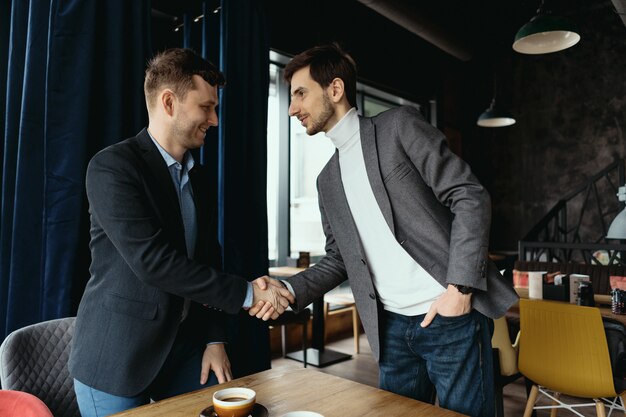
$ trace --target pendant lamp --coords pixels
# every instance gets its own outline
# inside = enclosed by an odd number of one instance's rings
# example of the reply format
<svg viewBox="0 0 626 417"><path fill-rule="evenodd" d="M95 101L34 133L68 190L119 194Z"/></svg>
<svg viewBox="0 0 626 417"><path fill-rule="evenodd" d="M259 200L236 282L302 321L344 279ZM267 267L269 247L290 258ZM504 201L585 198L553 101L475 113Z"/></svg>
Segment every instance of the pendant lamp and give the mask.
<svg viewBox="0 0 626 417"><path fill-rule="evenodd" d="M512 48L517 52L525 54L543 54L555 52L563 50L573 46L580 41L580 36L574 24L569 20L565 18L552 15L551 12L544 9L544 1L542 1L536 16L518 30L516 34Z"/></svg>
<svg viewBox="0 0 626 417"><path fill-rule="evenodd" d="M496 106L496 100L494 96L490 105L479 117L477 121L477 125L484 127L503 127L512 125L516 123L516 120L507 112L501 109Z"/></svg>
<svg viewBox="0 0 626 417"><path fill-rule="evenodd" d="M477 125L483 127L503 127L512 125L516 123L516 121L508 111L496 105L497 85L495 75L494 77L494 94L490 106L477 118Z"/></svg>

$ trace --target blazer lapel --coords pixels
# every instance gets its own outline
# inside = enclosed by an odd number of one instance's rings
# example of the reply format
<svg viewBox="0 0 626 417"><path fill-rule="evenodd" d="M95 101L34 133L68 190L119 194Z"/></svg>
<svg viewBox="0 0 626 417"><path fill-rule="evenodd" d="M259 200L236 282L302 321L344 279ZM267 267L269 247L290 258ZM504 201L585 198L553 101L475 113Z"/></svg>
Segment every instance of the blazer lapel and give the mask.
<svg viewBox="0 0 626 417"><path fill-rule="evenodd" d="M388 195L380 174L379 162L376 139L375 128L371 119L360 117L360 132L362 149L368 178L377 202L386 221L391 231L395 236L395 229L392 211Z"/></svg>
<svg viewBox="0 0 626 417"><path fill-rule="evenodd" d="M149 171L155 180L155 189L160 190L158 197L163 197L162 201L158 202L157 210L162 210L165 218L173 223L176 229L182 231L184 241L184 227L182 221L182 216L175 188L172 179L162 156L152 141L145 128L137 136L138 144Z"/></svg>

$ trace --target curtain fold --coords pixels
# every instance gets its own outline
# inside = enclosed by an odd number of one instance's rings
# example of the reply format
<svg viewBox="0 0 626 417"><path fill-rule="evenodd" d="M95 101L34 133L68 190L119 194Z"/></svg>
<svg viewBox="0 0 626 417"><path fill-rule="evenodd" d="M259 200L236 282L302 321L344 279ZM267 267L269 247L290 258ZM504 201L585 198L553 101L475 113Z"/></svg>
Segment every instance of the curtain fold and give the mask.
<svg viewBox="0 0 626 417"><path fill-rule="evenodd" d="M269 39L263 2L256 0L221 0L221 33L220 64L228 84L223 88L220 105L219 150L219 180L220 236L224 253L224 270L251 279L267 274L268 266L266 174L267 170L267 118L269 79ZM254 318L250 318L245 312L240 315L237 326L232 326L234 339L232 364L235 374L240 376L270 368L269 334L266 323Z"/></svg>
<svg viewBox="0 0 626 417"><path fill-rule="evenodd" d="M86 163L96 151L136 133L147 121L142 88L145 63L150 55L149 30L150 9L148 0L128 2L123 0L53 0L46 2L32 0L12 2L6 85L6 116L4 126L2 183L0 213L0 338L20 327L33 323L74 314L85 284L89 276L88 219L84 187Z"/></svg>

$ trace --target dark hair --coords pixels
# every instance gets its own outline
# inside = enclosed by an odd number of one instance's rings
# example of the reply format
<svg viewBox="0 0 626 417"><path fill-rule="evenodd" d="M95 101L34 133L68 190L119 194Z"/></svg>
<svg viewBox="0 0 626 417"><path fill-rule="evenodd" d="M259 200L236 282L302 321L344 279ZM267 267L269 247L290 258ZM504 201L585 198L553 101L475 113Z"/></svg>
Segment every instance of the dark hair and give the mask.
<svg viewBox="0 0 626 417"><path fill-rule="evenodd" d="M284 80L290 84L294 73L299 70L308 66L310 69L311 78L324 88L330 85L333 79L338 78L343 79L346 96L350 105L356 108L356 65L352 57L342 50L342 48L336 43L331 44L316 46L305 51L295 56L286 66L284 72Z"/></svg>
<svg viewBox="0 0 626 417"><path fill-rule="evenodd" d="M180 100L184 100L187 92L194 88L192 80L193 75L198 75L211 85L220 87L225 85L225 79L223 74L210 62L204 59L194 51L190 49L175 48L168 49L154 56L149 62L145 73L144 88L144 92L148 107L152 107L159 91L164 88L170 88Z"/></svg>

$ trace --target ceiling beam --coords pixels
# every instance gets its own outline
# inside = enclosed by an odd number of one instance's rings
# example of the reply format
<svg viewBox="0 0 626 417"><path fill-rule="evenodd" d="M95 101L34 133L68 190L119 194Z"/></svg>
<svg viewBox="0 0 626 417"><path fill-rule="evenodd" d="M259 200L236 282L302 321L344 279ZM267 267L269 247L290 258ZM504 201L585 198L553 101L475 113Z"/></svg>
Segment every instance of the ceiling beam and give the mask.
<svg viewBox="0 0 626 417"><path fill-rule="evenodd" d="M471 59L473 53L461 38L445 30L432 19L427 17L428 13L424 10L419 10L417 2L410 0L360 0L358 1L377 12L397 24L415 34L449 54L457 58L462 61L467 61ZM615 1L625 2L626 0L612 0Z"/></svg>

